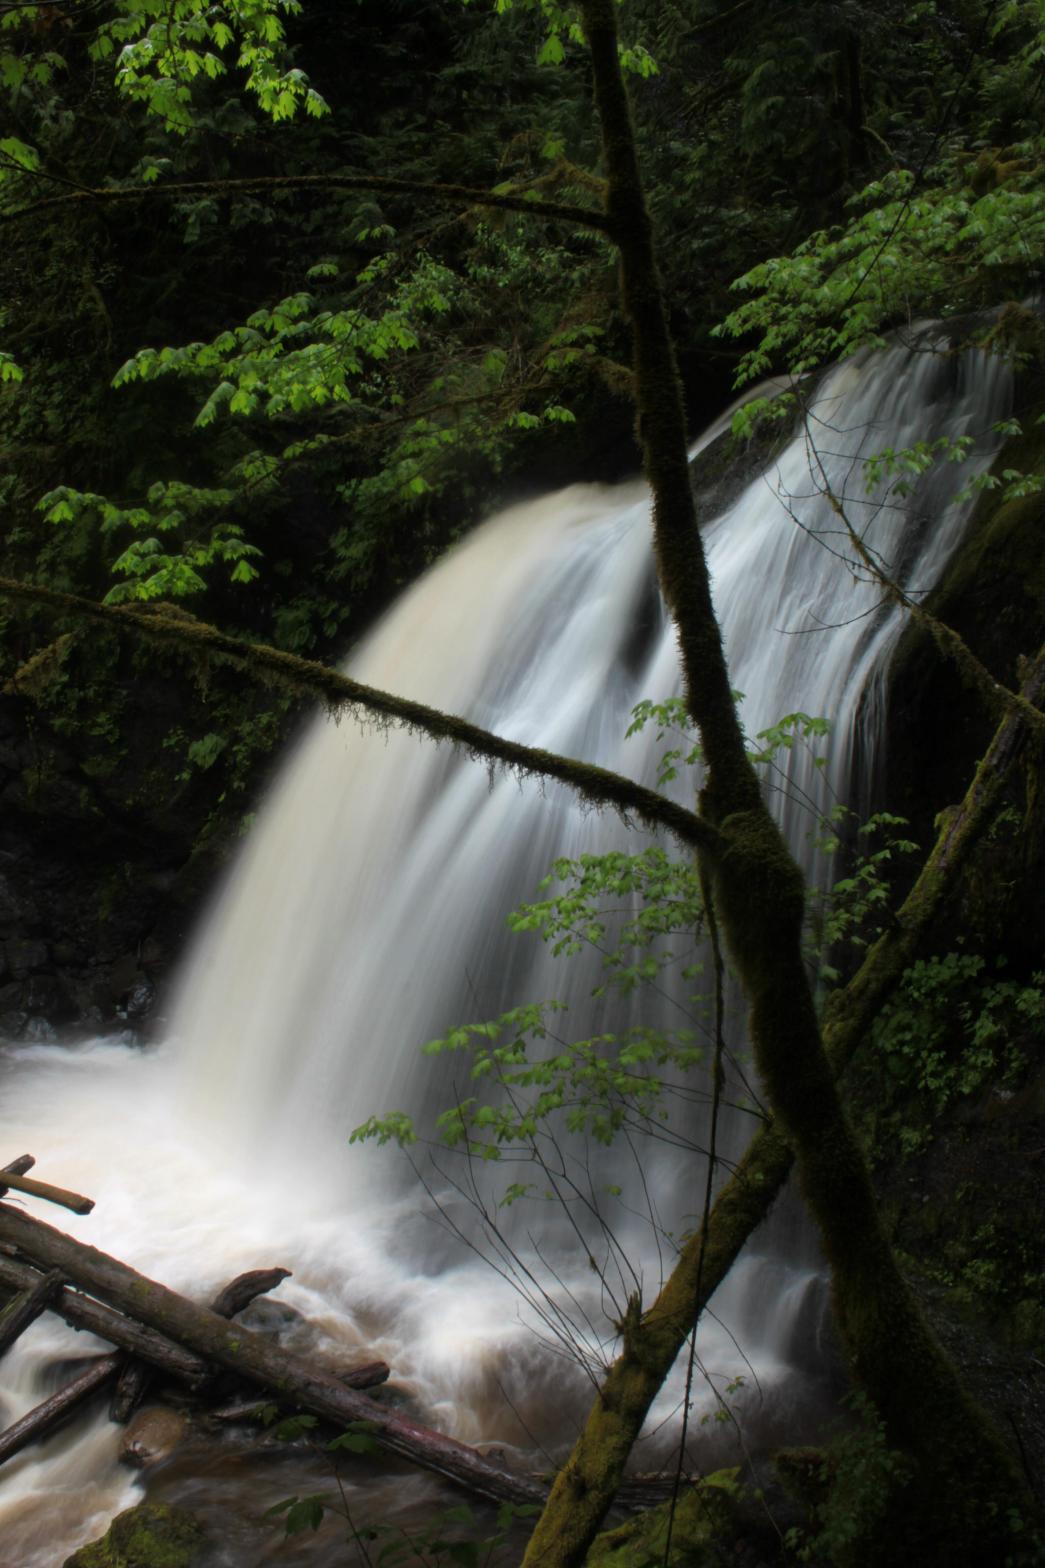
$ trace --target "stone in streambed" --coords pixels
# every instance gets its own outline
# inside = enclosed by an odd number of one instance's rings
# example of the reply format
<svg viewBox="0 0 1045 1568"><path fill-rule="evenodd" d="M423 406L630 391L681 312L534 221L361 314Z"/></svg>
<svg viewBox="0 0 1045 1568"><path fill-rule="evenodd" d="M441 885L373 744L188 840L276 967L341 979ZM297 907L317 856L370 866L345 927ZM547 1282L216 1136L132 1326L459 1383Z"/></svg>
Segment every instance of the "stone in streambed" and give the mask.
<svg viewBox="0 0 1045 1568"><path fill-rule="evenodd" d="M201 1563L205 1539L204 1531L191 1513L168 1505L143 1503L121 1514L115 1519L104 1537L81 1548L65 1561L63 1568L196 1568Z"/></svg>
<svg viewBox="0 0 1045 1568"><path fill-rule="evenodd" d="M188 1430L188 1420L184 1414L165 1407L155 1406L144 1408L136 1414L124 1432L119 1449L120 1462L135 1468L145 1468L166 1459L182 1442Z"/></svg>

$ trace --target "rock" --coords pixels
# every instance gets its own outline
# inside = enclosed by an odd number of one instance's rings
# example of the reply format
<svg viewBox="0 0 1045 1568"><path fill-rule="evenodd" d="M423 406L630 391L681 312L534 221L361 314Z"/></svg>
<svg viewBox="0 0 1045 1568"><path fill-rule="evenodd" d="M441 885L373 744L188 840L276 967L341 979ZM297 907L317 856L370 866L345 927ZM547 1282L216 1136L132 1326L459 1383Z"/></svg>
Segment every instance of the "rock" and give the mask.
<svg viewBox="0 0 1045 1568"><path fill-rule="evenodd" d="M16 978L21 978L34 970L42 969L47 963L49 954L46 943L37 939L16 938L7 941L4 945L4 956L8 971Z"/></svg>
<svg viewBox="0 0 1045 1568"><path fill-rule="evenodd" d="M236 1321L255 1333L273 1337L282 1341L295 1331L307 1326L302 1312L285 1302L273 1300L266 1296L256 1298L238 1315Z"/></svg>
<svg viewBox="0 0 1045 1568"><path fill-rule="evenodd" d="M57 1041L57 1032L47 1019L39 1016L29 1016L22 1031L22 1039L31 1043L53 1043Z"/></svg>
<svg viewBox="0 0 1045 1568"><path fill-rule="evenodd" d="M40 1015L53 1024L60 1024L72 1021L77 1015L77 1008L65 985L53 975L33 975L27 984L25 994L25 1006L31 1014Z"/></svg>
<svg viewBox="0 0 1045 1568"><path fill-rule="evenodd" d="M664 1568L708 1568L730 1559L724 1554L738 1528L738 1469L717 1471L695 1486L686 1487L679 1495L672 1524L670 1548ZM664 1564L670 1501L640 1513L616 1529L598 1534L586 1559L587 1568L643 1568L649 1564Z"/></svg>
<svg viewBox="0 0 1045 1568"><path fill-rule="evenodd" d="M145 1468L166 1459L182 1442L188 1430L188 1419L181 1413L165 1406L145 1407L135 1415L124 1432L119 1449L120 1462L135 1468Z"/></svg>
<svg viewBox="0 0 1045 1568"><path fill-rule="evenodd" d="M81 1548L64 1562L63 1568L195 1568L202 1563L205 1538L202 1528L191 1513L163 1504L143 1504L119 1514L104 1537Z"/></svg>
<svg viewBox="0 0 1045 1568"><path fill-rule="evenodd" d="M141 976L131 988L124 1000L122 1010L128 1020L137 1021L147 1017L155 1002L155 988L147 978Z"/></svg>

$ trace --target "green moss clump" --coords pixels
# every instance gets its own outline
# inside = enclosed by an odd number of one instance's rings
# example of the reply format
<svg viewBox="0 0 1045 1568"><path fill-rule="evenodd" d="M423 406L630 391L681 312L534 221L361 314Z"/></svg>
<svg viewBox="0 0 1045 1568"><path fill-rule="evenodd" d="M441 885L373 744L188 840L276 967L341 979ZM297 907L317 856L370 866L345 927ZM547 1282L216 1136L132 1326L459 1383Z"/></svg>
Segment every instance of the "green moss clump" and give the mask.
<svg viewBox="0 0 1045 1568"><path fill-rule="evenodd" d="M191 1514L168 1505L143 1503L122 1513L115 1519L104 1537L81 1548L65 1561L64 1568L196 1568L204 1542L204 1531Z"/></svg>
<svg viewBox="0 0 1045 1568"><path fill-rule="evenodd" d="M739 1494L737 1468L717 1472L679 1493L672 1524L667 1568L699 1568L720 1562L723 1532L736 1525ZM589 1568L644 1568L650 1564L665 1564L665 1551L671 1503L664 1503L656 1508L644 1511L617 1528L597 1535L586 1561Z"/></svg>

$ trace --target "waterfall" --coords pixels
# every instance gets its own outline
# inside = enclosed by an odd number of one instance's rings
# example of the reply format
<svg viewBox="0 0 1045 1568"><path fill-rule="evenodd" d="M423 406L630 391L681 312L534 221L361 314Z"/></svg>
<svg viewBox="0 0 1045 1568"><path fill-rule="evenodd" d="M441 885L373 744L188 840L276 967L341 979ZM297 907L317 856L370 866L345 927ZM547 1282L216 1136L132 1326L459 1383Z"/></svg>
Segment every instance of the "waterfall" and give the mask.
<svg viewBox="0 0 1045 1568"><path fill-rule="evenodd" d="M199 1295L245 1268L284 1263L295 1272L279 1294L303 1314L320 1348L385 1356L430 1423L517 1450L568 1443L592 1390L581 1369L560 1360L513 1289L438 1224L471 1225L464 1200L434 1174L435 1206L397 1150L348 1147L348 1132L371 1113L402 1108L423 1124L461 1092L462 1062L421 1057L420 1046L450 1026L551 997L567 1003L570 1038L583 1038L613 1012L590 995L603 973L598 953L557 960L538 937L508 933L506 914L530 897L555 858L650 843L609 815L582 811L564 788L503 776L441 745L354 719L318 716L299 742L192 947L179 987L169 1041L145 1051L104 1042L5 1048L4 1147L34 1150L46 1178L90 1192L98 1207L74 1232L172 1285ZM792 845L814 879L826 873L809 846L809 803L866 796L864 772L883 743L882 681L901 618L845 561L838 520L810 474L810 441L829 481L909 588L923 591L938 578L966 520L953 467L929 473L903 504L863 488L861 458L920 439L984 433L1008 411L1009 377L996 359L935 351L932 336L839 366L816 389L804 430L703 529L718 613L749 736L797 708L833 722L826 768L797 747L772 783ZM625 738L634 704L678 689L674 637L655 588L644 486L581 486L511 507L479 528L403 596L349 661L357 679L465 716L509 738L593 761L651 784L658 768L655 729ZM793 1213L746 1250L701 1329L704 1413L738 1372L749 1380L736 1405L747 1442L782 1440L814 1399L826 1296L815 1248ZM0 1475L0 1520L12 1568L53 1564L57 1536L76 1544L135 1492L115 1463L114 1429L79 1425L12 1463ZM697 1211L704 1178L692 1158L654 1144L637 1156L617 1224L648 1293L670 1265L671 1239ZM577 1303L584 1354L611 1353L605 1296L580 1243L551 1211L537 1254L549 1266L548 1299ZM0 1398L8 1421L39 1399L60 1358L83 1353L83 1339L43 1318L5 1360ZM182 1479L195 1504L248 1515L278 1497L232 1494L214 1471L208 1487ZM645 1466L669 1448L678 1388L667 1389L655 1412ZM731 1159L742 1148L751 1120L733 1113L719 1147ZM524 1252L542 1211L530 1209L508 1240ZM682 992L654 1001L652 1017L670 1018ZM994 455L990 434L975 447L980 468ZM737 1460L732 1427L714 1449ZM645 1203L660 1230L634 1218Z"/></svg>

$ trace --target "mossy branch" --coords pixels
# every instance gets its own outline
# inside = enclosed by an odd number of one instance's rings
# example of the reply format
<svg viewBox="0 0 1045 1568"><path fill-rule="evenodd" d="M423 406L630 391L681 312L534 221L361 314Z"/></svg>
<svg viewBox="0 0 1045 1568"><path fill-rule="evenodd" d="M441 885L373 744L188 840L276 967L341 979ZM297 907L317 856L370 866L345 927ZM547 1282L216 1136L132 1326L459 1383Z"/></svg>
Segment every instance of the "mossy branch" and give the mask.
<svg viewBox="0 0 1045 1568"><path fill-rule="evenodd" d="M711 824L663 796L609 770L501 737L461 718L360 683L330 667L272 647L232 637L174 607L107 606L53 589L0 577L0 595L25 603L44 605L57 612L100 623L142 639L175 647L192 658L227 661L261 683L275 683L302 696L320 700L333 712L356 708L385 722L461 748L476 759L522 776L553 780L566 786L585 804L596 809L611 807L627 822L635 819L652 831L665 830L689 850L699 850L713 858L721 846L721 836Z"/></svg>
<svg viewBox="0 0 1045 1568"><path fill-rule="evenodd" d="M684 1244L674 1269L608 1373L581 1434L554 1482L550 1498L523 1559L523 1568L580 1568L613 1495L647 1412L692 1328L756 1227L764 1221L794 1167L794 1152L773 1119L761 1127L699 1230ZM992 823L1005 784L1029 737L1021 712L1004 717L959 806L949 813L920 875L894 921L870 951L853 979L828 1000L823 1027L825 1047L834 1073L840 1076L952 897L969 856ZM1045 694L1045 647L1041 648L1020 693L1036 714Z"/></svg>
<svg viewBox="0 0 1045 1568"><path fill-rule="evenodd" d="M322 195L342 189L421 198L468 207L489 207L552 220L613 235L613 222L607 214L591 208L533 198L508 192L501 193L449 183L419 181L378 176L334 173L319 175L260 176L219 180L186 181L111 188L86 188L60 195L46 197L0 215L0 225L13 223L46 210L74 211L85 206L114 205L194 197L228 198L253 192L310 192Z"/></svg>
<svg viewBox="0 0 1045 1568"><path fill-rule="evenodd" d="M861 563L870 575L884 590L888 598L906 613L930 635L942 653L953 661L964 680L981 697L996 722L1005 712L1022 718L1039 739L1045 739L1045 716L1021 694L996 679L956 630L943 621L906 593L870 549L849 516L843 500L832 489L818 450L811 444L811 451L820 476L820 490L840 521Z"/></svg>

